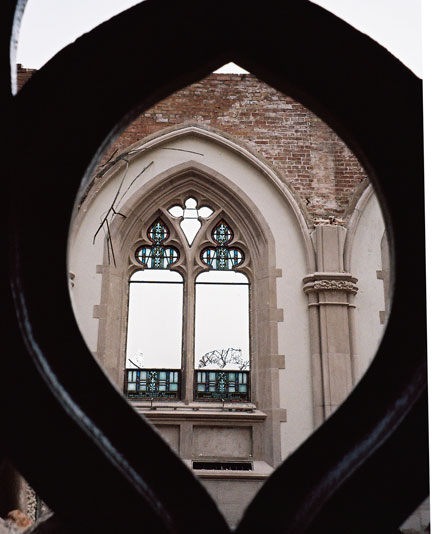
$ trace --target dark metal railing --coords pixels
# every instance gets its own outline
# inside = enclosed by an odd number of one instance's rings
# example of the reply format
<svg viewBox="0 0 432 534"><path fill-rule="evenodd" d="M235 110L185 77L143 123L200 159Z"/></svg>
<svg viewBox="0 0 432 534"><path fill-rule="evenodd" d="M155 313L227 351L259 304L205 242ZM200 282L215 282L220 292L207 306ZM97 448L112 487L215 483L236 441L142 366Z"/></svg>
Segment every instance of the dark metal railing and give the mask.
<svg viewBox="0 0 432 534"><path fill-rule="evenodd" d="M181 371L169 369L135 369L125 369L125 393L128 398L151 398L174 399L180 399L181 389Z"/></svg>
<svg viewBox="0 0 432 534"><path fill-rule="evenodd" d="M249 371L238 371L206 370L204 371L196 370L194 378L194 396L195 400L217 400L222 399L232 401L240 400L241 401L248 401L250 398L250 376Z"/></svg>

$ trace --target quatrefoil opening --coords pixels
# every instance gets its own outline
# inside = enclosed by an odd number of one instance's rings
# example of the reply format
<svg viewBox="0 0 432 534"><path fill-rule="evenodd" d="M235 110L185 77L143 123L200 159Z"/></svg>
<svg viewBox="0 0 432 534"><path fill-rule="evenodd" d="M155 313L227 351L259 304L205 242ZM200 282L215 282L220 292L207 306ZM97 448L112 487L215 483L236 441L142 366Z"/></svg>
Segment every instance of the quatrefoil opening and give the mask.
<svg viewBox="0 0 432 534"><path fill-rule="evenodd" d="M185 236L189 246L191 246L196 236L201 228L202 224L199 218L207 218L213 214L213 210L206 206L197 209L198 202L193 197L189 197L184 203L184 207L180 205L172 206L168 211L172 216L177 218L182 217L182 221L180 222L180 226Z"/></svg>

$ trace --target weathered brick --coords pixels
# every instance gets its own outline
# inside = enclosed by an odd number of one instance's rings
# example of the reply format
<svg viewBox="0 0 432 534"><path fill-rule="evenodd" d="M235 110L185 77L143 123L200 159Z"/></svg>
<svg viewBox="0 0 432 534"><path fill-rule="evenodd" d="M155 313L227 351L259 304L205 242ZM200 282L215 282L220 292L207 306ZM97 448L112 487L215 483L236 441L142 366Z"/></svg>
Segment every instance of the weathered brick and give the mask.
<svg viewBox="0 0 432 534"><path fill-rule="evenodd" d="M358 160L338 136L320 119L301 104L264 83L251 74L213 74L201 81L183 89L163 100L134 120L116 140L108 150L109 155L117 148L120 152L139 140L164 128L192 120L217 128L237 138L261 154L278 172L282 179L299 193L312 216L343 215L360 183L367 178ZM23 86L34 71L18 65L19 88Z"/></svg>

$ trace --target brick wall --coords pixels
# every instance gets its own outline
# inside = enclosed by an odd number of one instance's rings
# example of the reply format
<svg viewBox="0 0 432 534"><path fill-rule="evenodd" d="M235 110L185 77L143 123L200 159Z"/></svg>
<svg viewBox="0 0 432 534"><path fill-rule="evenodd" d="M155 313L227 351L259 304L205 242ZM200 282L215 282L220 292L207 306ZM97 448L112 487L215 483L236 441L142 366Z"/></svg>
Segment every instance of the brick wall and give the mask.
<svg viewBox="0 0 432 534"><path fill-rule="evenodd" d="M18 90L21 89L30 78L35 71L34 69L30 69L24 68L21 64L17 64L17 84Z"/></svg>
<svg viewBox="0 0 432 534"><path fill-rule="evenodd" d="M165 99L133 121L109 149L110 154L116 149L123 151L130 145L159 130L191 120L217 128L239 139L261 154L298 193L309 213L314 217L342 216L361 182L367 179L362 167L348 148L329 127L301 104L277 91L250 74L212 74L199 82L187 87ZM29 76L29 70L20 68L19 79L25 82Z"/></svg>

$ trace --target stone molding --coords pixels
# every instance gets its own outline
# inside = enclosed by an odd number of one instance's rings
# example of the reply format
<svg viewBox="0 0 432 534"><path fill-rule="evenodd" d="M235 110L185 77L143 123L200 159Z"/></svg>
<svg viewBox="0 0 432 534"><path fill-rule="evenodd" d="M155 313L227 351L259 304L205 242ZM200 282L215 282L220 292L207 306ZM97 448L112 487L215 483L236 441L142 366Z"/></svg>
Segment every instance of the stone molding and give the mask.
<svg viewBox="0 0 432 534"><path fill-rule="evenodd" d="M303 289L305 293L328 291L338 291L355 295L358 291L357 282L359 280L348 273L315 273L302 279L304 284Z"/></svg>
<svg viewBox="0 0 432 534"><path fill-rule="evenodd" d="M313 246L310 236L310 230L314 228L314 223L297 191L280 174L275 168L252 147L240 141L236 138L211 126L193 121L187 121L184 123L157 131L131 145L127 149L129 163L143 155L147 155L154 149L181 138L192 136L213 142L222 148L236 155L261 173L275 188L292 211L300 227L306 252L308 265L311 271L314 267L314 257ZM124 168L125 160L118 160L97 182L93 181L81 192L79 202L80 208L74 215L71 226L70 241L73 243L83 218L91 205L104 186ZM177 171L181 173L181 167L192 164L199 169L201 166L197 161L181 163ZM178 173L172 169L167 172L169 178ZM206 165L202 165L203 170Z"/></svg>

